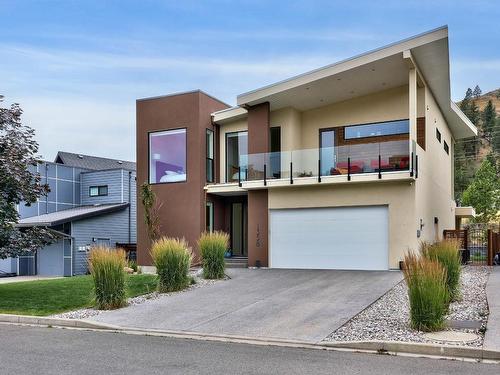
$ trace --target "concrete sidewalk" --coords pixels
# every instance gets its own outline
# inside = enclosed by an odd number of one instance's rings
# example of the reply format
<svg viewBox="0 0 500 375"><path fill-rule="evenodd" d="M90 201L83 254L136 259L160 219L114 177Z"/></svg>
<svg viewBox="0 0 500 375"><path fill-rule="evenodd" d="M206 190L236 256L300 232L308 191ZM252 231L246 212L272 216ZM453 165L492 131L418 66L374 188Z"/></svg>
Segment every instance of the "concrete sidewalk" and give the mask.
<svg viewBox="0 0 500 375"><path fill-rule="evenodd" d="M7 284L21 282L39 281L44 280L48 280L61 278L63 277L53 276L16 276L12 277L4 277L0 278L0 284Z"/></svg>
<svg viewBox="0 0 500 375"><path fill-rule="evenodd" d="M484 350L500 351L500 267L496 266L490 274L486 289L488 303L490 314L488 319L487 328L485 335L484 344L483 346Z"/></svg>

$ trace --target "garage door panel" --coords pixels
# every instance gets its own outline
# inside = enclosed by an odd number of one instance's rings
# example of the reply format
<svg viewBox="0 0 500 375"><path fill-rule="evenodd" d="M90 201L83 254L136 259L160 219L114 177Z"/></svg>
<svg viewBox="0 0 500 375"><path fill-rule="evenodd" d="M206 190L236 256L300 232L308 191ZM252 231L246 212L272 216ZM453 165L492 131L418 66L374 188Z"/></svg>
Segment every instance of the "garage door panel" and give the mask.
<svg viewBox="0 0 500 375"><path fill-rule="evenodd" d="M271 244L270 242L271 266L277 268L307 268L330 269L361 269L384 270L388 268L388 211L386 206L374 206L370 207L296 209L284 210L271 210L270 215Z"/></svg>

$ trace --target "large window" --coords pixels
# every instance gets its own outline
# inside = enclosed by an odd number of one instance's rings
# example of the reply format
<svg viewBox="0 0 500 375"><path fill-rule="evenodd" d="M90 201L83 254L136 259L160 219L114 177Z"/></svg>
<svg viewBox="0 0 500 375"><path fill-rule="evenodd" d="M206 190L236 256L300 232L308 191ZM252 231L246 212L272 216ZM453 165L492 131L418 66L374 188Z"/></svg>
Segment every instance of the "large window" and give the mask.
<svg viewBox="0 0 500 375"><path fill-rule="evenodd" d="M186 166L186 129L177 129L165 131L149 133L149 183L169 183L186 181L187 177Z"/></svg>
<svg viewBox="0 0 500 375"><path fill-rule="evenodd" d="M247 167L248 149L248 135L246 131L241 132L229 133L226 134L226 181L229 182L239 181L238 172L240 171L240 176L241 180L244 180L245 172L245 168Z"/></svg>
<svg viewBox="0 0 500 375"><path fill-rule="evenodd" d="M211 130L207 129L206 134L206 181L209 182L214 182L214 132Z"/></svg>
<svg viewBox="0 0 500 375"><path fill-rule="evenodd" d="M405 134L409 133L409 120L405 119L406 120L401 120L386 122L368 124L349 126L345 127L344 139L351 139L371 137L392 135Z"/></svg>

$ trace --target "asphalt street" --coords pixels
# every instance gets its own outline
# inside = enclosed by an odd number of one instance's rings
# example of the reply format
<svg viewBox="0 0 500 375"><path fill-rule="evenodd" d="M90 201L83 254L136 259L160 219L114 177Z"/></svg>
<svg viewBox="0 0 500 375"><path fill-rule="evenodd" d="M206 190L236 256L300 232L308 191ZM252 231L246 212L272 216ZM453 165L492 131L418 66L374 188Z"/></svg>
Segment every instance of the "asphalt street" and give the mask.
<svg viewBox="0 0 500 375"><path fill-rule="evenodd" d="M457 361L345 352L203 341L183 339L64 329L20 326L0 324L0 374L52 374L218 374L368 374L373 375L410 374L414 375L445 374L500 374L500 365Z"/></svg>

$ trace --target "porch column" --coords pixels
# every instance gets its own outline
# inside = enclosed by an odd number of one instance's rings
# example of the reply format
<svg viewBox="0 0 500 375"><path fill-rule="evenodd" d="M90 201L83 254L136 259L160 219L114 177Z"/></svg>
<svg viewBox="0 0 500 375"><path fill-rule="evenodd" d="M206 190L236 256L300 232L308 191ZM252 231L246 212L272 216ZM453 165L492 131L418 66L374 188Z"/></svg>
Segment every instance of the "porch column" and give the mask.
<svg viewBox="0 0 500 375"><path fill-rule="evenodd" d="M248 266L268 266L268 192L266 188L261 190L252 190L248 191ZM269 151L270 104L267 102L248 108L248 150L249 154L258 153L265 153Z"/></svg>

